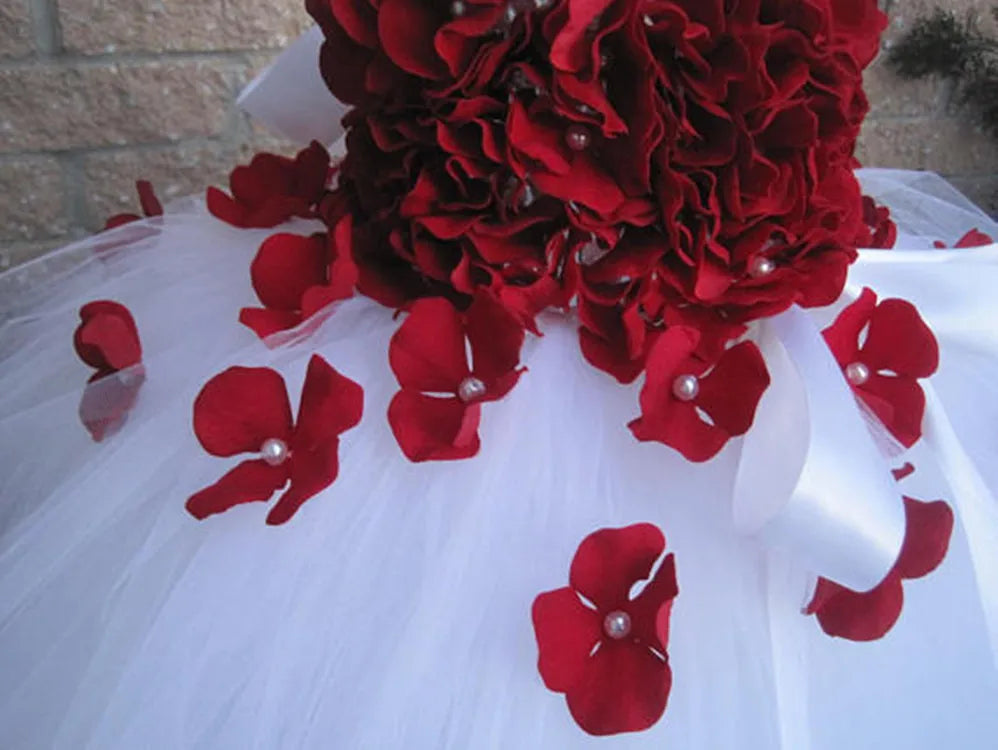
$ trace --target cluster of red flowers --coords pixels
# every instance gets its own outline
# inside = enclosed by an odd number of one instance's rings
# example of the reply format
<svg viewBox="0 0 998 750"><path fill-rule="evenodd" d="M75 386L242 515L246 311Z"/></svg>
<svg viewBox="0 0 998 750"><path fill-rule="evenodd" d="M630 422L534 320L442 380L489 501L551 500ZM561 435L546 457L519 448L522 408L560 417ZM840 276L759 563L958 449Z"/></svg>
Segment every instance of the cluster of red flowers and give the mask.
<svg viewBox="0 0 998 750"><path fill-rule="evenodd" d="M638 378L667 329L682 325L682 356L699 372L712 370L747 322L788 308L829 304L839 296L857 247L884 240L884 220L863 203L851 156L867 106L861 72L874 56L885 18L872 0L385 0L308 0L308 9L327 36L319 63L332 93L354 107L345 118L347 152L333 188L328 159L315 144L293 161L267 156L233 174L232 198L213 190L208 203L215 214L242 226L272 226L294 215L320 218L337 238L330 252L309 252L309 278L291 286L312 299L281 299L277 316L252 311L243 318L263 335L292 324L346 293L332 276L334 260L362 293L394 308L408 308L421 297L445 297L461 312L483 293L500 302L524 328L546 307L578 306L582 350L589 361L625 383ZM692 458L710 457L724 442L716 437L695 447L653 428L662 421L642 414L641 437L671 444ZM755 397L726 421L743 433L755 410ZM254 284L268 309L267 280L254 273ZM761 392L767 379L757 376L745 398Z"/></svg>

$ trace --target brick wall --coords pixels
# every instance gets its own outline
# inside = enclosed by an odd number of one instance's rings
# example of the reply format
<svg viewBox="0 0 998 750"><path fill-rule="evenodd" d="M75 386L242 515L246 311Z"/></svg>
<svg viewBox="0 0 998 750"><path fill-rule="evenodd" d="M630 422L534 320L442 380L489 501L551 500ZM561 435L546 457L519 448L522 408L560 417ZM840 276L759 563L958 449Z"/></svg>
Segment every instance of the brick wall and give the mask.
<svg viewBox="0 0 998 750"><path fill-rule="evenodd" d="M255 150L288 148L253 126L233 106L239 89L281 48L309 24L300 0L0 0L0 268L18 263L97 229L108 215L136 204L132 185L139 176L151 178L164 199L203 189L204 185L222 182L231 167ZM866 164L938 170L992 212L998 208L998 148L953 108L950 87L939 81L911 84L899 82L878 61L867 76L873 110L858 154ZM885 44L897 37L930 2L926 0L888 0L892 23ZM991 0L939 0L950 7L987 12Z"/></svg>

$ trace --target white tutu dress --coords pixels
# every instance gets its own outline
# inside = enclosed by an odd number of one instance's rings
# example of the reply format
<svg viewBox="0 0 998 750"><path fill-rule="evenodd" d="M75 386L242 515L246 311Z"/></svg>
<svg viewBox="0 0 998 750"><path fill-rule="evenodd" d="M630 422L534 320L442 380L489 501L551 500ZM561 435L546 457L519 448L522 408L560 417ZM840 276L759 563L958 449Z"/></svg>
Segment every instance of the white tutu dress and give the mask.
<svg viewBox="0 0 998 750"><path fill-rule="evenodd" d="M270 230L232 228L191 198L169 206L164 215L120 227L0 275L0 747L12 750L291 748L681 748L686 749L993 748L998 732L998 509L990 488L998 487L998 245L946 250L972 227L998 237L998 225L933 175L871 170L859 173L865 192L890 208L900 231L895 250L861 250L841 302L831 310L792 310L751 327L773 377L750 432L707 463L693 463L660 444L637 442L625 422L637 414L641 382L626 387L586 364L579 350L575 312L543 312L520 357L527 371L506 398L483 406L480 453L469 460L413 463L401 454L385 414L398 387L386 354L400 322L392 310L360 296L339 303L315 326L265 343L234 319L238 310L257 304L246 268ZM667 653L673 681L664 717L647 731L595 738L579 729L560 694L544 687L530 609L537 595L566 585L573 554L588 533L648 522L663 530L678 573ZM192 431L192 405L206 382L231 366L272 368L282 375L295 405L313 353L364 388L363 420L341 436L337 480L305 503L289 523L268 527L262 503L248 503L198 522L184 502L236 463L206 454ZM859 443L876 447L883 472L910 460L918 471L899 485L906 496L948 500L957 518L946 559L931 576L905 583L903 615L884 638L867 644L829 637L803 609L811 597L819 560L838 563L848 580L851 560L865 555L857 536L794 505L807 481L848 505L861 465ZM902 455L892 441L873 437L844 380L828 394L801 373L826 371L830 358L807 361L818 333L864 287L913 302L939 342L941 368L928 384L924 440ZM130 309L141 337L144 381L120 429L96 443L79 420L80 395L90 373L71 346L79 308L92 300L115 300ZM831 437L820 430L841 411L861 429ZM314 223L296 219L279 230L306 234Z"/></svg>

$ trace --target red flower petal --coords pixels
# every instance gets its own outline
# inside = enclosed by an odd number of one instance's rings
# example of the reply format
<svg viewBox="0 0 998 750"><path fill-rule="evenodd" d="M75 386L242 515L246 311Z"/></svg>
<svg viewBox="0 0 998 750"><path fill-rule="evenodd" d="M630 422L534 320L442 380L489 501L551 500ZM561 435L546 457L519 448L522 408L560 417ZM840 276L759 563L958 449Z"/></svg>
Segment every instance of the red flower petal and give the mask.
<svg viewBox="0 0 998 750"><path fill-rule="evenodd" d="M520 360L520 353L525 337L524 329L502 305L488 294L480 293L466 313L466 331L472 352L473 372L488 385L489 391L484 400L495 400L503 397L515 384L520 375L514 371Z"/></svg>
<svg viewBox="0 0 998 750"><path fill-rule="evenodd" d="M359 423L363 412L363 390L357 383L339 373L319 355L313 355L310 360L301 396L297 422L291 446L293 452L317 449Z"/></svg>
<svg viewBox="0 0 998 750"><path fill-rule="evenodd" d="M144 379L144 373L141 364L123 371L111 373L104 376L95 376L84 389L78 410L81 421L87 429L95 442L100 442L120 429L136 400Z"/></svg>
<svg viewBox="0 0 998 750"><path fill-rule="evenodd" d="M546 686L555 692L566 692L578 684L585 674L593 648L602 636L602 621L598 612L584 605L572 588L566 587L561 589L540 594L533 603L532 618L539 651L538 668Z"/></svg>
<svg viewBox="0 0 998 750"><path fill-rule="evenodd" d="M416 301L412 306L410 314L392 337L389 349L390 366L402 387L430 393L456 393L462 380L470 375L466 351L464 327L460 315L450 302L442 298L427 298Z"/></svg>
<svg viewBox="0 0 998 750"><path fill-rule="evenodd" d="M445 64L437 55L434 45L434 34L441 25L442 13L430 11L431 3L415 2L411 0L383 0L378 13L378 33L385 53L403 70L427 78L434 79L443 77L447 71Z"/></svg>
<svg viewBox="0 0 998 750"><path fill-rule="evenodd" d="M280 525L287 522L305 502L332 484L338 475L338 451L339 441L335 437L316 447L307 449L295 447L290 458L291 466L290 476L291 485L269 512L266 521L267 525Z"/></svg>
<svg viewBox="0 0 998 750"><path fill-rule="evenodd" d="M79 310L81 324L77 329L74 336L74 347L79 357L87 364L101 371L111 371L124 369L140 363L142 353L137 327L128 309L115 301L102 300L88 303Z"/></svg>
<svg viewBox="0 0 998 750"><path fill-rule="evenodd" d="M936 339L913 305L902 299L888 299L881 302L871 314L868 337L860 353L861 360L873 370L890 370L898 374L915 378L928 377L938 369L939 355Z"/></svg>
<svg viewBox="0 0 998 750"><path fill-rule="evenodd" d="M301 309L302 298L308 288L326 283L327 261L326 239L324 235L303 236L279 232L269 237L262 244L250 268L253 287L262 303L268 308L292 311Z"/></svg>
<svg viewBox="0 0 998 750"><path fill-rule="evenodd" d="M645 730L655 724L665 711L672 682L671 670L668 663L648 650L629 643L604 640L589 664L583 682L566 693L567 702L572 715L583 730L594 735L604 735Z"/></svg>
<svg viewBox="0 0 998 750"><path fill-rule="evenodd" d="M899 618L903 604L903 591L900 577L892 571L882 583L869 592L858 593L820 577L814 598L806 610L807 614L815 614L822 629L829 635L856 641L871 641L883 637Z"/></svg>
<svg viewBox="0 0 998 750"><path fill-rule="evenodd" d="M140 199L140 204L144 214L147 217L162 216L164 212L162 205L156 195L151 182L144 180L139 180L136 184L137 191Z"/></svg>
<svg viewBox="0 0 998 750"><path fill-rule="evenodd" d="M925 405L925 396L917 381L904 377L895 377L873 374L866 383L854 390L898 441L907 447L911 447L920 439L922 432L922 422Z"/></svg>
<svg viewBox="0 0 998 750"><path fill-rule="evenodd" d="M674 555L670 554L666 556L658 570L641 592L626 608L631 617L633 637L643 644L652 646L664 653L668 645L669 635L669 620L672 600L679 594L676 576Z"/></svg>
<svg viewBox="0 0 998 750"><path fill-rule="evenodd" d="M923 577L934 570L942 562L947 552L954 522L954 515L949 505L943 501L923 502L905 496L906 526L905 539L898 559L894 566L895 570L902 578L911 579Z"/></svg>
<svg viewBox="0 0 998 750"><path fill-rule="evenodd" d="M480 419L480 404L467 405L457 398L436 398L411 390L405 389L398 392L389 404L388 419L399 446L408 459L414 462L433 460L459 460L475 456L481 447L477 430Z"/></svg>
<svg viewBox="0 0 998 750"><path fill-rule="evenodd" d="M267 439L274 438L290 443L292 432L291 409L283 379L276 371L266 368L231 367L213 378L203 387L194 404L194 430L203 447L211 454L224 457L246 452L258 452Z"/></svg>
<svg viewBox="0 0 998 750"><path fill-rule="evenodd" d="M249 460L241 463L227 473L216 483L192 495L186 503L186 508L191 515L200 520L214 514L221 513L239 504L269 500L275 491L285 484L288 478L288 465L271 466L262 460Z"/></svg>
<svg viewBox="0 0 998 750"><path fill-rule="evenodd" d="M725 351L712 371L700 380L700 392L695 404L708 413L715 425L732 435L743 435L751 426L759 400L771 381L761 353L753 342L745 341Z"/></svg>
<svg viewBox="0 0 998 750"><path fill-rule="evenodd" d="M856 361L859 349L859 338L862 331L869 321L877 303L877 296L870 288L864 288L859 298L854 302L841 311L831 326L823 331L823 335L829 348L839 365L845 366Z"/></svg>
<svg viewBox="0 0 998 750"><path fill-rule="evenodd" d="M607 612L623 607L629 602L630 588L638 581L647 579L654 564L665 548L665 537L655 525L643 523L617 529L601 529L587 536L580 545L572 562L570 573L570 585L597 606L600 611Z"/></svg>
<svg viewBox="0 0 998 750"><path fill-rule="evenodd" d="M297 327L304 321L301 313L293 311L277 310L262 308L244 308L240 311L239 318L240 322L255 332L261 339L265 339L275 333Z"/></svg>
<svg viewBox="0 0 998 750"><path fill-rule="evenodd" d="M968 248L981 247L993 244L994 240L988 235L979 231L975 227L958 240L954 247L958 249Z"/></svg>

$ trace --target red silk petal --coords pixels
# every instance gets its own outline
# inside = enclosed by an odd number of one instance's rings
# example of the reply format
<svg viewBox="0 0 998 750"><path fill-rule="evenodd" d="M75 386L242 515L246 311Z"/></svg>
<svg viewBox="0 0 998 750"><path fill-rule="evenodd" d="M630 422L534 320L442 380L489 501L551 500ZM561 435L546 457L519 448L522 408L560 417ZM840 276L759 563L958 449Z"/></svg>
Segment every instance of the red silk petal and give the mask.
<svg viewBox="0 0 998 750"><path fill-rule="evenodd" d="M339 464L338 457L339 439L333 438L323 444L311 449L303 449L296 446L291 455L290 486L266 516L267 525L280 525L287 522L305 502L332 484L338 475Z"/></svg>
<svg viewBox="0 0 998 750"><path fill-rule="evenodd" d="M916 378L928 377L936 371L939 361L938 345L934 336L922 319L914 305L902 299L888 299L881 302L872 313L868 337L859 355L861 361L873 370L890 370L900 375Z"/></svg>
<svg viewBox="0 0 998 750"><path fill-rule="evenodd" d="M103 376L95 376L84 389L78 409L80 419L95 442L100 442L116 432L123 424L135 402L144 379L144 371L140 365L120 372L116 372Z"/></svg>
<svg viewBox="0 0 998 750"><path fill-rule="evenodd" d="M291 311L300 310L303 295L311 287L326 284L327 262L326 240L323 234L309 237L286 233L278 233L269 237L262 243L250 269L253 287L262 303L269 308Z"/></svg>
<svg viewBox="0 0 998 750"><path fill-rule="evenodd" d="M856 360L859 348L859 337L863 329L869 321L877 302L876 294L870 288L864 288L859 298L840 312L831 326L823 331L823 335L833 355L840 365L845 366Z"/></svg>
<svg viewBox="0 0 998 750"><path fill-rule="evenodd" d="M672 683L671 670L668 664L646 648L632 643L604 640L600 648L592 658L581 683L566 694L567 702L572 715L581 728L590 734L602 736L624 732L642 731L654 725L665 711Z"/></svg>
<svg viewBox="0 0 998 750"><path fill-rule="evenodd" d="M632 633L635 639L644 644L653 646L663 652L667 649L669 633L669 618L671 611L671 601L679 594L676 576L674 555L668 554L653 577L640 593L627 607L632 623Z"/></svg>
<svg viewBox="0 0 998 750"><path fill-rule="evenodd" d="M823 578L819 579L815 595L806 612L815 614L823 631L830 635L856 641L871 641L883 637L899 618L903 604L903 591L900 577L892 571L882 583L869 592L858 593Z"/></svg>
<svg viewBox="0 0 998 750"><path fill-rule="evenodd" d="M187 511L196 518L201 520L211 515L223 512L237 505L252 502L266 501L287 481L289 470L286 465L271 466L262 460L249 460L239 464L227 473L216 483L196 493L189 498L186 504Z"/></svg>
<svg viewBox="0 0 998 750"><path fill-rule="evenodd" d="M994 240L988 235L979 231L978 229L974 228L961 237L953 247L957 249L962 249L987 246L993 244Z"/></svg>
<svg viewBox="0 0 998 750"><path fill-rule="evenodd" d="M925 403L925 396L917 381L904 377L893 377L873 374L864 385L855 389L857 393L877 416L896 439L907 447L911 447L921 438Z"/></svg>
<svg viewBox="0 0 998 750"><path fill-rule="evenodd" d="M210 213L216 218L232 226L239 227L249 227L246 210L227 194L215 187L208 187L206 194L206 205Z"/></svg>
<svg viewBox="0 0 998 750"><path fill-rule="evenodd" d="M403 388L432 393L456 393L462 380L470 375L466 352L464 327L460 315L450 302L442 298L426 298L414 302L409 315L391 339L389 350L390 366Z"/></svg>
<svg viewBox="0 0 998 750"><path fill-rule="evenodd" d="M466 313L466 330L472 353L473 373L491 387L487 398L500 398L505 394L501 388L495 388L497 381L506 380L515 369L520 360L520 352L525 336L524 329L501 304L489 295L483 293L478 295ZM505 388L506 392L515 384L515 380Z"/></svg>
<svg viewBox="0 0 998 750"><path fill-rule="evenodd" d="M756 408L763 393L769 385L770 378L760 351L753 342L745 341L725 351L713 370L700 380L700 392L695 404L705 410L716 426L732 435L741 435L748 431L754 419Z"/></svg>
<svg viewBox="0 0 998 750"><path fill-rule="evenodd" d="M638 581L647 579L655 562L665 548L665 537L655 525L643 523L617 529L613 528L602 529L592 533L582 541L571 564L570 585L604 612L627 607L631 587Z"/></svg>
<svg viewBox="0 0 998 750"><path fill-rule="evenodd" d="M283 378L276 371L266 368L231 367L214 377L203 387L194 403L194 431L205 450L213 455L224 457L246 452L258 452L266 439L275 438L290 443L292 432L291 409Z"/></svg>
<svg viewBox="0 0 998 750"><path fill-rule="evenodd" d="M141 360L142 352L136 325L128 309L119 303L107 300L99 300L84 305L79 312L81 323L74 335L74 347L79 357L87 364L99 370L120 370L138 364Z"/></svg>
<svg viewBox="0 0 998 750"><path fill-rule="evenodd" d="M364 396L362 388L355 382L339 373L319 355L313 355L310 360L302 392L292 446L293 451L314 449L335 438L340 434L357 425L362 417Z"/></svg>
<svg viewBox="0 0 998 750"><path fill-rule="evenodd" d="M645 367L644 358L632 359L629 352L626 340L620 339L608 341L581 326L579 330L580 340L580 348L587 362L598 369L610 375L623 384L629 384L636 380Z"/></svg>
<svg viewBox="0 0 998 750"><path fill-rule="evenodd" d="M447 72L445 64L437 55L434 45L434 36L441 23L442 15L429 10L432 4L402 0L383 0L378 13L378 33L384 50L394 63L407 72L426 78L435 79L443 77Z"/></svg>
<svg viewBox="0 0 998 750"><path fill-rule="evenodd" d="M408 459L414 462L433 460L459 460L475 456L481 447L477 430L480 419L480 404L467 405L456 398L434 398L412 390L405 389L398 392L389 404L388 419L399 446Z"/></svg>
<svg viewBox="0 0 998 750"><path fill-rule="evenodd" d="M639 441L656 441L674 448L690 461L703 462L713 458L727 443L729 436L726 432L702 420L691 403L678 402L671 408L652 413L644 414L627 425Z"/></svg>
<svg viewBox="0 0 998 750"><path fill-rule="evenodd" d="M136 184L142 210L146 217L162 216L164 212L161 202L158 200L151 182L144 180L139 180Z"/></svg>
<svg viewBox="0 0 998 750"><path fill-rule="evenodd" d="M583 604L573 589L567 587L541 594L533 601L532 618L539 652L538 669L546 686L552 691L566 692L578 684L585 674L593 648L602 636L602 623L599 613Z"/></svg>
<svg viewBox="0 0 998 750"><path fill-rule="evenodd" d="M925 502L906 497L904 501L906 514L906 533L902 548L894 569L902 578L910 579L923 577L934 570L942 562L946 555L954 523L954 515L949 505L943 501Z"/></svg>
<svg viewBox="0 0 998 750"><path fill-rule="evenodd" d="M264 339L278 332L295 328L303 322L302 314L294 311L274 310L263 308L243 308L239 315L239 321L257 334L259 338Z"/></svg>

